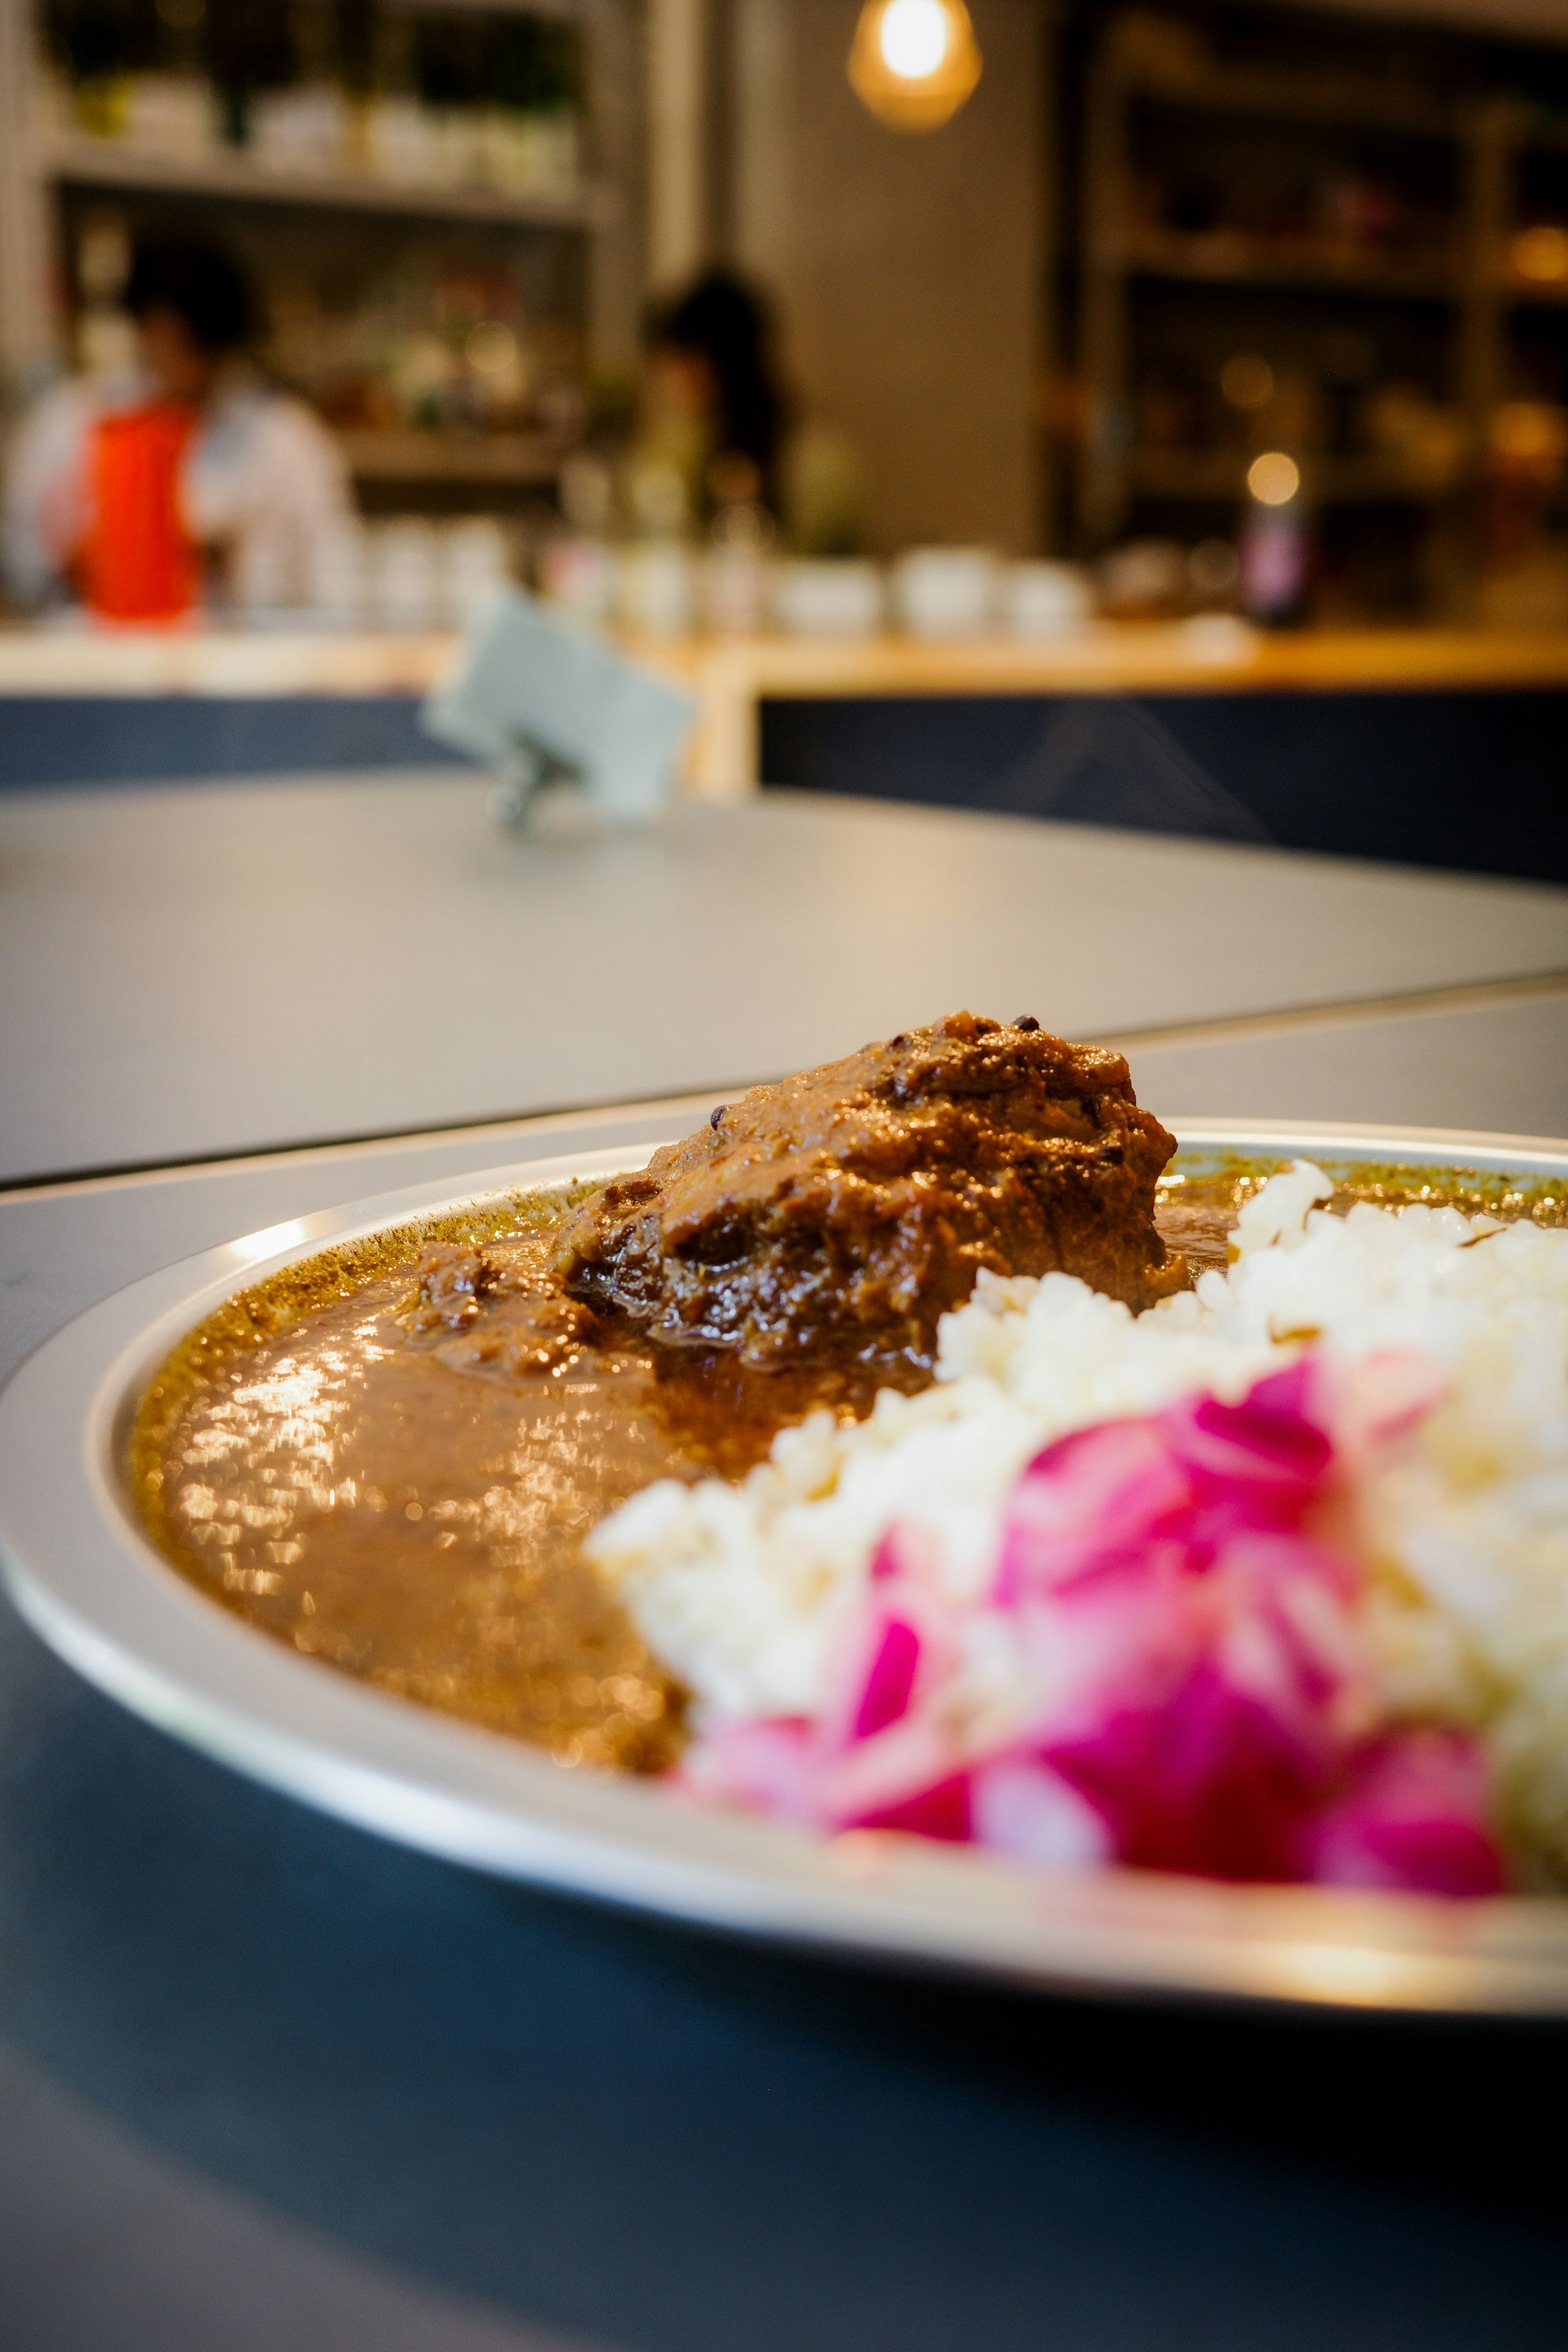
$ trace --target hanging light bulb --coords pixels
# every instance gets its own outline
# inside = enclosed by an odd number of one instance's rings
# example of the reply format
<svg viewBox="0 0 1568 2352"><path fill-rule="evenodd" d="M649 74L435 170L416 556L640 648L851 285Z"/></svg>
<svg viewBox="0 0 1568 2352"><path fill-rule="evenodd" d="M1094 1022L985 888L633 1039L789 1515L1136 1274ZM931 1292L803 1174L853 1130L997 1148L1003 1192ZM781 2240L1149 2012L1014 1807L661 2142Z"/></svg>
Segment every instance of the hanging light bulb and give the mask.
<svg viewBox="0 0 1568 2352"><path fill-rule="evenodd" d="M910 132L931 131L946 122L969 99L982 74L982 59L963 0L865 0L847 67L851 86L870 112L889 127Z"/></svg>

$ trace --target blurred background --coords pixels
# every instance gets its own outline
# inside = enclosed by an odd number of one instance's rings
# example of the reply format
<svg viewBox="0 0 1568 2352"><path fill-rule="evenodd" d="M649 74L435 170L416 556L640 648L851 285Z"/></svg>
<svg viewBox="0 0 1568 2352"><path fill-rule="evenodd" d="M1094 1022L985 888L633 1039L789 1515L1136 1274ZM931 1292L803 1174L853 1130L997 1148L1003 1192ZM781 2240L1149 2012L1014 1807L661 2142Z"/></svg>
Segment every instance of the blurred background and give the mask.
<svg viewBox="0 0 1568 2352"><path fill-rule="evenodd" d="M500 578L634 636L705 695L690 782L718 794L783 781L1094 815L1192 828L1415 855L1403 832L1366 834L1364 775L1440 769L1457 723L1474 753L1538 719L1554 745L1568 654L1568 11L1558 0L1177 0L1139 9L1081 0L0 0L0 346L7 437L5 604L13 636L220 627L270 640L274 696L306 675L282 660L283 635L311 636L313 691L331 684L323 641L447 631ZM1317 823L1238 782L1255 761L1260 708L1228 688L1314 688L1320 761L1345 777L1341 817ZM44 778L88 760L28 705L5 772ZM1073 704L1074 740L1040 751L1044 703L1096 687L1118 699L1115 723ZM1568 870L1537 808L1502 869ZM1414 697L1396 745L1367 697ZM14 647L0 688L37 696L40 676ZM1436 822L1421 855L1471 863ZM733 656L721 690L702 649L722 639ZM406 695L425 676L411 649L392 686ZM364 655L356 681L381 690L389 672ZM54 651L62 692L86 675Z"/></svg>

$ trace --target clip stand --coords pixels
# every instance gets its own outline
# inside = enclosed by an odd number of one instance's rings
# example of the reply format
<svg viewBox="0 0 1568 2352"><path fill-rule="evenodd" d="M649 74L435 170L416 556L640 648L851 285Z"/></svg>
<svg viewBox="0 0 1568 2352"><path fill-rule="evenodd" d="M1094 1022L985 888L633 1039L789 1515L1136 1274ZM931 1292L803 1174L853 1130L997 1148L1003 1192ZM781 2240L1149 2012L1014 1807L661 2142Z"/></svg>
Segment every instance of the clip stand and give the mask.
<svg viewBox="0 0 1568 2352"><path fill-rule="evenodd" d="M485 806L495 824L512 833L533 834L545 807L567 804L602 823L629 825L651 820L665 806L674 788L677 757L696 710L691 697L627 660L605 637L521 592L508 589L489 599L469 622L455 673L426 698L420 716L426 731L478 759L496 779Z"/></svg>
<svg viewBox="0 0 1568 2352"><path fill-rule="evenodd" d="M581 799L585 780L581 768L552 754L543 746L519 734L511 759L498 764L498 778L484 800L486 815L500 828L511 834L524 834L540 830L541 804L545 795L566 788Z"/></svg>

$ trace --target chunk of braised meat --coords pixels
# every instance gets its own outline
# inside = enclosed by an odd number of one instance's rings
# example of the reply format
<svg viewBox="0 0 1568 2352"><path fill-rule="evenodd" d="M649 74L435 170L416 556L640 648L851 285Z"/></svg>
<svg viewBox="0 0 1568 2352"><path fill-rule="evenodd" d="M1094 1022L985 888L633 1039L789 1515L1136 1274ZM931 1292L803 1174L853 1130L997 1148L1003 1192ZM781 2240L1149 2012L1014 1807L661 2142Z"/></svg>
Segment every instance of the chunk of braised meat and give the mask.
<svg viewBox="0 0 1568 2352"><path fill-rule="evenodd" d="M431 1244L422 1251L416 1265L417 1297L406 1318L410 1328L423 1333L443 1327L459 1329L478 1317L481 1301L500 1286L500 1269L480 1248L455 1244Z"/></svg>
<svg viewBox="0 0 1568 2352"><path fill-rule="evenodd" d="M479 1248L449 1243L427 1245L417 1261L417 1295L405 1319L410 1331L420 1336L447 1332L431 1352L453 1369L511 1375L555 1370L596 1337L597 1321L591 1308L553 1284L542 1285L535 1276Z"/></svg>
<svg viewBox="0 0 1568 2352"><path fill-rule="evenodd" d="M513 1376L557 1370L580 1354L597 1336L597 1319L590 1307L559 1289L534 1288L482 1315L460 1334L445 1339L433 1350L439 1360L454 1370Z"/></svg>
<svg viewBox="0 0 1568 2352"><path fill-rule="evenodd" d="M1153 1223L1157 1179L1177 1147L1162 1125L1138 1107L1123 1057L1068 1044L1026 1019L1005 1025L963 1013L723 1105L696 1134L655 1154L644 1174L613 1181L567 1223L559 1263L568 1288L595 1306L621 1309L661 1340L737 1347L745 1361L763 1366L809 1350L930 1361L939 1316L968 1298L979 1272L1034 1276L1063 1270L1139 1309L1187 1280L1184 1261L1168 1258Z"/></svg>

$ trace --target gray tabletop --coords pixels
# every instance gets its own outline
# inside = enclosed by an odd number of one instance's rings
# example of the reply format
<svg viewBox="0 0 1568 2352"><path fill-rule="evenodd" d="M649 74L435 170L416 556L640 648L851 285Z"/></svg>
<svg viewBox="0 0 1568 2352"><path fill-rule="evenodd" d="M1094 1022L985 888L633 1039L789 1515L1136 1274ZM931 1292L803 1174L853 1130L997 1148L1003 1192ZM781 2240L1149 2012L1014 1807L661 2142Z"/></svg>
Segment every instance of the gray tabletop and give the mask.
<svg viewBox="0 0 1568 2352"><path fill-rule="evenodd" d="M499 1885L323 1821L189 1754L89 1692L0 1606L0 2344L32 2352L507 2352L605 2346L633 2352L1544 2352L1561 2343L1568 2251L1558 2182L1532 2128L1568 2092L1568 2036L1560 2030L1273 2023L1016 1999L807 1963ZM1316 1002L1361 995L1331 1014L1279 1011L1309 1001L1304 931L1289 997L1211 992L1209 1017L1133 1041L1140 1095L1157 1108L1568 1131L1568 984L1541 977L1562 950L1559 901L1522 892L1510 962L1490 892L1422 901L1420 880L1314 866L1287 884L1356 909L1372 946L1310 967ZM553 1150L645 1144L700 1117L707 1093L677 1102L25 1189L0 1197L0 1374L68 1316L152 1267L237 1233L398 1184ZM198 1131L208 1066L174 1050L208 1021L199 992L170 1012L159 1118ZM381 1012L366 992L363 1036L395 1094L396 953ZM902 997L931 980L918 926L887 977ZM8 1148L30 1166L63 1163L31 1119L7 1125ZM1409 910L1426 903L1439 931L1475 923L1457 964ZM622 1048L584 1020L576 1043L590 1074ZM1158 874L1160 845L1066 839L1073 855L1131 847ZM1229 862L1239 905L1277 860ZM865 1003L850 1037L908 1017ZM787 866L774 938L805 884ZM103 1116L97 1156L132 1157ZM955 820L950 874L973 848Z"/></svg>
<svg viewBox="0 0 1568 2352"><path fill-rule="evenodd" d="M1024 1012L1079 1038L1188 1028L1243 1016L1568 971L1568 891L978 815L774 794L734 809L681 805L650 833L551 843L510 840L487 824L474 781L452 777L8 795L0 811L0 1181L198 1158L742 1084L840 1054L868 1038L966 1006L1005 1017Z"/></svg>

